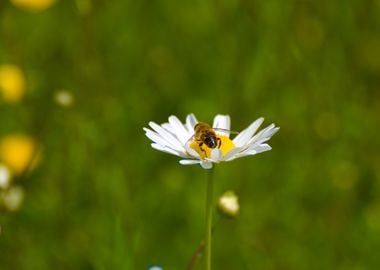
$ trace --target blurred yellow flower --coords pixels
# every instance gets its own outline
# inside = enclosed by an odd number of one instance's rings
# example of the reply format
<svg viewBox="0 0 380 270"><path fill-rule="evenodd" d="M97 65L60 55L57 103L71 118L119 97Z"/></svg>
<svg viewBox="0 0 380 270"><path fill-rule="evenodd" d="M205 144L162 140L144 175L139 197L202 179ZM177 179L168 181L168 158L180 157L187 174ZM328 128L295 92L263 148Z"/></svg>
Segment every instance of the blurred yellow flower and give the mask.
<svg viewBox="0 0 380 270"><path fill-rule="evenodd" d="M15 6L28 9L32 11L42 11L48 8L55 3L55 0L11 0L11 1Z"/></svg>
<svg viewBox="0 0 380 270"><path fill-rule="evenodd" d="M5 64L0 66L0 93L2 93L2 96L5 101L11 103L19 102L24 95L25 89L25 81L23 73L19 67L12 65Z"/></svg>
<svg viewBox="0 0 380 270"><path fill-rule="evenodd" d="M29 166L33 165L36 157L35 153L36 143L30 136L14 134L1 138L0 143L0 160L10 168L13 172L17 174L21 173Z"/></svg>

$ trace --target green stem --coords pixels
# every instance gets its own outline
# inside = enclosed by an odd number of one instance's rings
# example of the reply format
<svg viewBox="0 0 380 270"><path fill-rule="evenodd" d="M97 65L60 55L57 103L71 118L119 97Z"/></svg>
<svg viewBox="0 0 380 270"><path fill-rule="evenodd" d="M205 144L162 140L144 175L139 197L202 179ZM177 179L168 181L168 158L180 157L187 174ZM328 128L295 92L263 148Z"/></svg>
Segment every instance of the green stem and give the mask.
<svg viewBox="0 0 380 270"><path fill-rule="evenodd" d="M205 234L206 266L205 270L211 270L212 240L212 223L213 201L213 169L210 169L208 172L207 186L206 197L206 229Z"/></svg>

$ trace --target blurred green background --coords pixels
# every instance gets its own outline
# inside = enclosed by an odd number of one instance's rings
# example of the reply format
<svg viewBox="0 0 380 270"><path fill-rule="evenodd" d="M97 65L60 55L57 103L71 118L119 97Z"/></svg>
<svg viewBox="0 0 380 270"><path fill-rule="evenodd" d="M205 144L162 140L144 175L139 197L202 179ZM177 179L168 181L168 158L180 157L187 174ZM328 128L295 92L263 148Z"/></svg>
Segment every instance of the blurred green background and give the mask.
<svg viewBox="0 0 380 270"><path fill-rule="evenodd" d="M216 166L216 196L231 188L240 196L241 214L234 220L220 219L214 234L214 269L350 269L355 270L380 269L380 158L379 154L380 76L380 0L326 1L251 1L247 0L179 1L63 0L37 8L33 5L44 0L0 0L0 65L12 65L18 68L25 80L23 97L8 102L5 93L0 98L0 138L14 134L29 136L39 148L38 161L33 170L15 174L11 185L23 188L24 200L17 209L10 210L3 206L0 211L0 269L147 269L149 265L158 264L166 270L184 269L203 236L206 172L199 166L180 166L177 157L153 150L142 129L150 121L165 123L169 115L175 114L183 121L188 113L194 112L199 120L210 122L217 113L230 114L233 130L242 130L260 116L265 116L264 126L273 122L282 128L271 140L272 151ZM57 93L69 95L69 102L57 101ZM195 269L202 269L201 261Z"/></svg>

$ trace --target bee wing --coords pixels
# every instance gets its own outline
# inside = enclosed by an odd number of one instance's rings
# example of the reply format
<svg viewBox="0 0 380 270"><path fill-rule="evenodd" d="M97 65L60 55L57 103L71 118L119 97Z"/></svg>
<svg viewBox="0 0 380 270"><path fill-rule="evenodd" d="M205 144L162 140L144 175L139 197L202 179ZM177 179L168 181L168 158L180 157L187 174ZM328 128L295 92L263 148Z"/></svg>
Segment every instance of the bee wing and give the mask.
<svg viewBox="0 0 380 270"><path fill-rule="evenodd" d="M218 128L211 128L215 131L220 131L220 133L227 134L239 134L239 132L226 129Z"/></svg>

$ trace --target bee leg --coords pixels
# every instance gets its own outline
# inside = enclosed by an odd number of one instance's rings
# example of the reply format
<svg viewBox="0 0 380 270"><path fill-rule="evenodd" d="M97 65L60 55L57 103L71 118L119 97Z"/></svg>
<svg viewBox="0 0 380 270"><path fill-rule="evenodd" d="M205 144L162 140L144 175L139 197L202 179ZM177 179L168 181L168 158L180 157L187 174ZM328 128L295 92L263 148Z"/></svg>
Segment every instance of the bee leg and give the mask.
<svg viewBox="0 0 380 270"><path fill-rule="evenodd" d="M217 148L219 149L221 146L222 142L221 138L217 137Z"/></svg>
<svg viewBox="0 0 380 270"><path fill-rule="evenodd" d="M207 154L206 149L205 151L202 147L204 143L202 142L201 141L198 145L200 150L203 152L204 152L204 153L207 158Z"/></svg>

